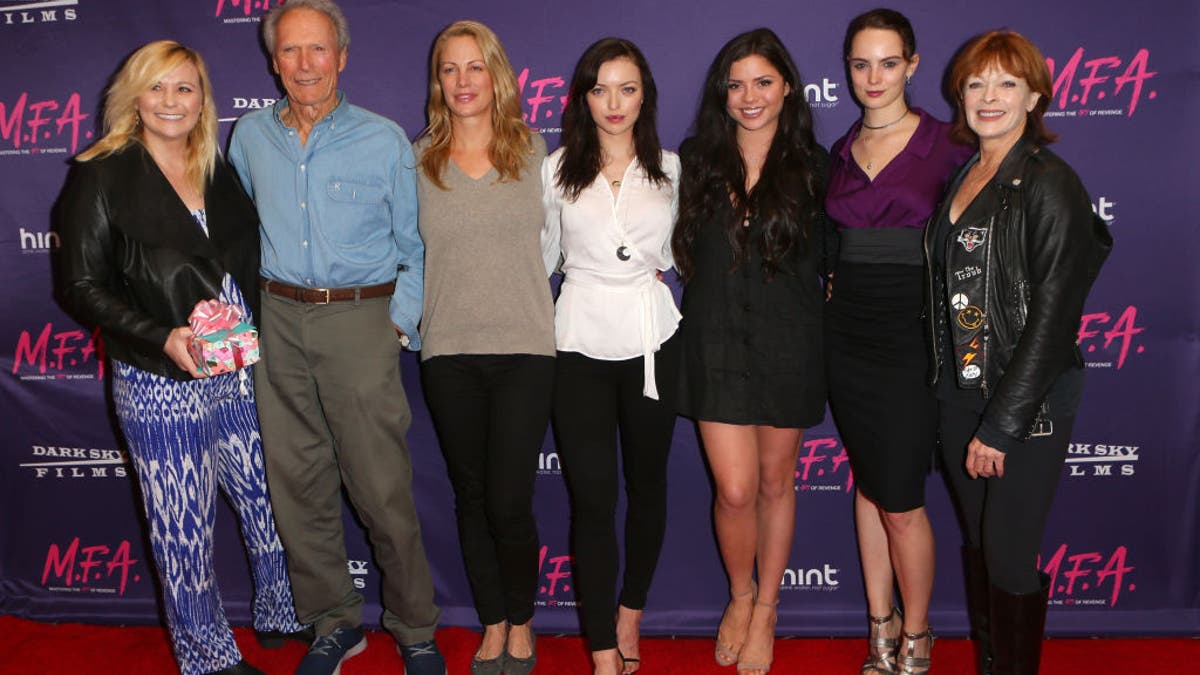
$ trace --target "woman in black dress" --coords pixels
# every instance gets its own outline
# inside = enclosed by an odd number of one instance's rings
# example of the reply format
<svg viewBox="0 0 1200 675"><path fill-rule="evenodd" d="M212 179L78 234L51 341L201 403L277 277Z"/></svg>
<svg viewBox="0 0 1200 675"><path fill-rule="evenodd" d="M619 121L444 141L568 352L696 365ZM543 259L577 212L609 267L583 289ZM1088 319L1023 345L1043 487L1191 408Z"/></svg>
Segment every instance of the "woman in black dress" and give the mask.
<svg viewBox="0 0 1200 675"><path fill-rule="evenodd" d="M813 138L811 115L796 66L776 35L765 28L737 36L722 48L708 71L693 137L683 144L679 219L673 238L675 261L686 283L681 330L684 357L681 376L680 411L696 419L716 484L714 518L722 558L729 578L731 598L718 631L715 655L719 665L738 664L738 672L762 675L770 670L779 587L792 543L795 499L793 479L803 430L823 420L825 403L819 225L827 156Z"/></svg>

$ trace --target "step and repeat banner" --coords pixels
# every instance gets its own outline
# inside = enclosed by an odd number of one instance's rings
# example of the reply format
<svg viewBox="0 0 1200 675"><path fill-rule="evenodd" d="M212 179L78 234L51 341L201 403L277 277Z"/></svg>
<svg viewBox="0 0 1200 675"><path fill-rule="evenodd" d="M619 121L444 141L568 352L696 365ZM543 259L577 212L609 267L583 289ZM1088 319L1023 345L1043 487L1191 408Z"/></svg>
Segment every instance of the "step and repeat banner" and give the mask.
<svg viewBox="0 0 1200 675"><path fill-rule="evenodd" d="M1200 628L1200 345L1197 340L1200 237L1195 208L1198 93L1197 4L1175 0L974 3L898 0L916 28L921 61L911 86L911 102L945 119L951 112L940 90L950 55L973 34L1008 26L1038 43L1052 68L1055 92L1047 125L1063 138L1054 149L1078 170L1117 243L1082 316L1078 339L1088 366L1085 396L1039 562L1053 580L1048 631L1056 635L1197 634ZM158 622L157 591L133 469L114 427L102 338L69 318L52 299L51 266L59 242L48 217L72 157L99 137L103 91L122 60L143 42L170 37L198 49L209 63L225 139L240 114L270 105L281 95L258 37L262 15L275 0L0 0L0 447L0 612L38 619L117 623ZM721 45L736 33L765 24L781 34L802 72L821 143L831 144L858 117L840 55L844 25L874 2L670 0L559 1L343 0L353 39L341 83L348 100L395 120L414 138L423 128L430 43L439 29L459 17L482 20L501 36L517 71L527 121L555 148L571 71L584 47L607 34L630 38L644 49L660 89L660 131L666 147L677 148L692 121L705 69ZM783 582L779 624L783 634L861 635L865 604L853 533L853 478L838 433L829 421L806 432L795 473L797 523L794 549ZM715 627L728 594L711 527L711 486L692 423L679 420L671 462L668 532L644 625L647 633L707 634ZM451 487L421 393L414 356L405 354L401 365L416 417L410 435L424 536L447 626L476 623L458 548ZM536 624L546 631L577 632L566 489L550 434L539 458L536 504L542 543ZM965 631L957 525L940 475L932 475L927 490L939 549L931 622L945 635ZM218 572L227 610L235 623L249 620L250 581L233 519L223 506L217 533ZM368 618L378 620L378 572L358 522L346 514L351 574L368 599Z"/></svg>

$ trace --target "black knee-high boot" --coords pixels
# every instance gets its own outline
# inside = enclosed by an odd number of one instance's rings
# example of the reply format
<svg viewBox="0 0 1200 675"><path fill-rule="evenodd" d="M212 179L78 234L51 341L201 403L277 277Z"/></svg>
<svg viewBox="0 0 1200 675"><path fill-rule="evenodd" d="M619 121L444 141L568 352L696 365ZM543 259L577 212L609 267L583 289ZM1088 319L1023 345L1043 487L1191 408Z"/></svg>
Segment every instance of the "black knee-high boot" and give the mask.
<svg viewBox="0 0 1200 675"><path fill-rule="evenodd" d="M993 649L990 626L989 603L990 588L984 556L980 549L965 545L962 549L967 610L970 627L970 636L973 641L976 655L976 672L980 675L990 675L993 657Z"/></svg>
<svg viewBox="0 0 1200 675"><path fill-rule="evenodd" d="M1049 576L1041 573L1042 587L1039 591L1025 594L1011 594L992 585L990 592L990 617L994 657L992 673L996 675L1037 675L1039 668L1049 590Z"/></svg>

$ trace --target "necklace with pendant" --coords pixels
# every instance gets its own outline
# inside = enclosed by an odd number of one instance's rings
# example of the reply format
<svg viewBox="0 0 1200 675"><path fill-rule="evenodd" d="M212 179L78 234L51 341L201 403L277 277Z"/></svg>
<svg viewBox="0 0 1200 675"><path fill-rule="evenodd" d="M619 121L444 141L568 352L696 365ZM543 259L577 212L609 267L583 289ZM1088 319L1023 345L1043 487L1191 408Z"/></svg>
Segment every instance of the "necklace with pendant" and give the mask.
<svg viewBox="0 0 1200 675"><path fill-rule="evenodd" d="M870 130L878 130L890 127L898 123L907 117L909 111L906 107L901 116L885 124L872 126L867 124L864 119L861 123L861 127ZM866 167L867 172L873 170L873 160L868 160Z"/></svg>
<svg viewBox="0 0 1200 675"><path fill-rule="evenodd" d="M631 248L625 243L625 234L623 225L618 225L620 234L619 243L615 251L616 258L622 262L630 260L632 256ZM609 181L613 189L617 191L621 189L625 172L623 172L621 178L616 179L612 179L605 176ZM617 195L613 195L618 202Z"/></svg>
<svg viewBox="0 0 1200 675"><path fill-rule="evenodd" d="M619 243L615 251L617 259L624 262L630 260L632 256L631 248L625 243L626 238L623 226L618 225L620 234ZM622 186L623 176L619 179L610 179L610 183L613 189L619 191ZM614 195L618 203L620 200ZM616 204L614 204L614 209L616 208Z"/></svg>

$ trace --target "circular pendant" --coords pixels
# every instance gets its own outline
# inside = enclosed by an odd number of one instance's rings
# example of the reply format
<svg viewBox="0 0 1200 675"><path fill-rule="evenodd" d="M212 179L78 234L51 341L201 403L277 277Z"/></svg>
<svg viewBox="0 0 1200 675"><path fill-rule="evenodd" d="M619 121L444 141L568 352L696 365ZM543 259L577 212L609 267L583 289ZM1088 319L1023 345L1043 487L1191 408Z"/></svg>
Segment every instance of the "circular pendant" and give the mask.
<svg viewBox="0 0 1200 675"><path fill-rule="evenodd" d="M626 261L630 259L631 255L628 250L628 246L622 245L617 248L616 252L616 256L619 260Z"/></svg>

